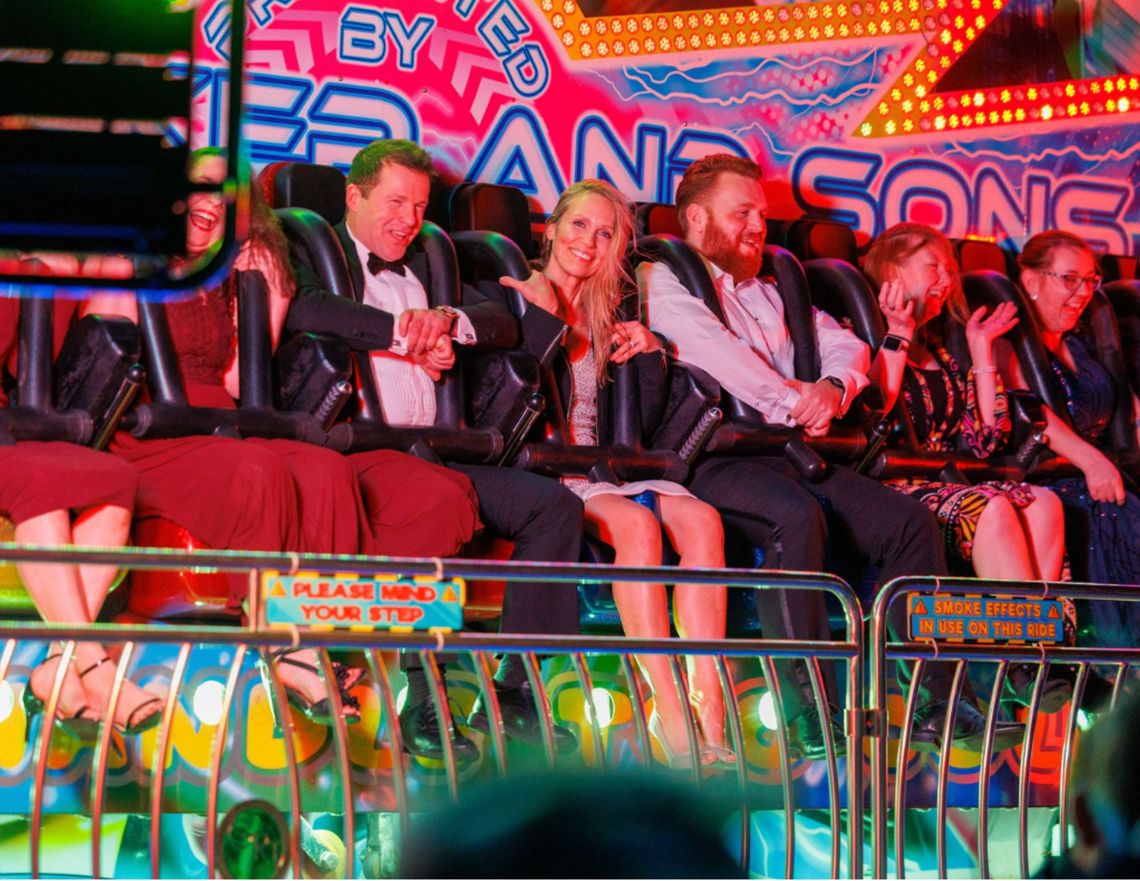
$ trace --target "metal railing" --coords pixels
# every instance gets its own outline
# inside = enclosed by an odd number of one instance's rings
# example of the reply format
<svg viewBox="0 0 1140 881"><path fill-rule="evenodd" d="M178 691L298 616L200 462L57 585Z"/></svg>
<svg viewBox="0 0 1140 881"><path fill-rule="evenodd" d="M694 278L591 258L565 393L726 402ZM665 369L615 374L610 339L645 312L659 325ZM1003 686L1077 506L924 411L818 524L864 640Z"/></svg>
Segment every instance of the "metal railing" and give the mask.
<svg viewBox="0 0 1140 881"><path fill-rule="evenodd" d="M679 656L713 656L727 711L729 746L735 750L734 788L741 810L740 860L748 868L752 844L750 805L771 802L770 789L757 783L746 758L746 737L732 664L758 663L774 702L781 798L785 828L784 874L795 873L797 823L791 747L774 662L778 659L806 659L811 690L823 727L831 840L830 875L841 877L841 844L846 834L849 877L862 878L863 761L847 761L843 796L837 746L832 740L819 661L846 665L844 718L847 756L862 757L864 656L860 606L848 585L828 575L740 570L690 570L456 560L314 556L256 553L25 547L0 544L0 558L11 561L103 564L136 569L201 569L248 573L254 598L260 572L305 570L328 572L586 583L627 581L722 585L737 588L823 591L831 595L843 614L845 634L837 641L738 639L707 641L590 636L541 636L471 633L409 633L190 626L62 626L33 622L0 623L0 684L8 679L17 645L36 640L63 640L63 653L36 737L28 741L35 757L31 795L29 835L31 875L42 874L42 825L49 768L66 665L74 650L72 640L123 644L113 686L92 752L90 794L92 875L104 875L101 836L108 812L108 767L125 740L112 723L137 646L177 646L176 658L165 666L168 685L160 724L155 730L146 802L149 813L149 869L156 878L161 874L160 848L174 727L196 644L223 646L228 652L223 700L212 737L205 800L205 867L210 878L223 866L217 836L227 789L236 783L227 773L230 728L248 655L257 653L274 717L294 736L281 737L286 775L276 798L289 817L285 863L299 879L312 832L304 818L305 801L298 724L270 652L304 645L319 649L325 683L337 681L327 649L363 652L385 729L391 764L392 806L404 830L412 812L431 805L409 777L397 715L397 692L382 652L418 652L427 675L432 704L445 731L454 725L436 655L444 651L468 656L491 723L488 738L495 776L508 775L512 756L492 678L493 655L512 652L522 657L537 705L545 764L559 764L554 735L555 716L543 680L539 656L564 658L587 702L581 761L601 770L609 766L598 711L591 712L594 686L589 660L616 655L629 697L636 754L644 767L654 763L643 692L635 666L635 655L666 654L686 718L694 785L704 784L697 748L698 728L687 694ZM340 781L339 815L346 844L343 875L358 876L354 843L363 794L351 753L350 733L337 687L328 687L332 709L330 774ZM461 795L462 772L449 738L443 738L442 773L451 800ZM846 830L840 827L846 803Z"/></svg>
<svg viewBox="0 0 1140 881"><path fill-rule="evenodd" d="M1132 665L1140 665L1140 649L915 641L890 641L887 620L891 603L905 601L907 594L950 596L994 596L1034 600L1067 599L1133 602L1140 600L1136 587L1067 583L1021 582L942 578L896 578L877 594L871 613L867 731L871 744L872 877L888 877L888 842L892 826L895 834L895 867L897 878L905 877L906 758L925 665L934 660L955 664L941 743L949 743L954 724L954 710L962 693L967 661L996 663L996 671L988 706L977 785L978 877L990 878L989 818L992 750L999 706L1011 662L1038 664L1020 749L1017 774L1017 835L1019 878L1030 876L1028 839L1031 775L1036 728L1042 694L1051 664L1066 664L1078 668L1061 748L1058 794L1055 807L1059 810L1060 846L1063 853L1069 840L1068 794L1077 728L1078 712L1093 665L1109 665L1117 668L1111 704L1115 705ZM896 774L890 774L887 669L889 661L914 661L895 757ZM936 797L936 844L938 877L947 877L947 797L952 749L942 748L938 758ZM887 807L893 791L893 812Z"/></svg>

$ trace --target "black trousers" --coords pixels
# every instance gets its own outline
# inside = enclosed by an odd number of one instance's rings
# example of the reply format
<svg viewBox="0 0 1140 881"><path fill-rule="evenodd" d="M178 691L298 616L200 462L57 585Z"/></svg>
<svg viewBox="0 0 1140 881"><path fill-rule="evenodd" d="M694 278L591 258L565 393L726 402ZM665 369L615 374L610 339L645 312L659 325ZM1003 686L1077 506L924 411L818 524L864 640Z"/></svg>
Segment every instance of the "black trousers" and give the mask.
<svg viewBox="0 0 1140 881"><path fill-rule="evenodd" d="M827 475L817 483L808 481L784 458L758 456L735 458L707 457L698 463L688 486L694 494L719 509L728 538L742 540L763 550L765 568L822 572L828 535L878 566L881 584L902 575L939 575L947 572L940 528L933 514L921 503L843 467L829 466ZM757 590L758 612L763 632L768 638L830 640L825 598L821 592ZM813 702L803 663L780 661L776 664L786 716L791 720ZM929 701L948 694L954 666L929 663L922 683ZM895 638L903 634L906 626L906 610L901 600L893 605L888 623ZM834 664L821 665L828 694L835 700Z"/></svg>
<svg viewBox="0 0 1140 881"><path fill-rule="evenodd" d="M447 462L450 467L467 475L473 483L479 500L480 516L485 526L498 535L514 542L512 560L539 562L578 562L581 553L583 509L580 499L556 480L518 469ZM499 632L555 635L580 633L580 626L576 583L515 582L506 585ZM401 652L400 667L406 670L419 670L421 666L418 652ZM452 654L441 654L436 657L440 664L451 663L458 659Z"/></svg>

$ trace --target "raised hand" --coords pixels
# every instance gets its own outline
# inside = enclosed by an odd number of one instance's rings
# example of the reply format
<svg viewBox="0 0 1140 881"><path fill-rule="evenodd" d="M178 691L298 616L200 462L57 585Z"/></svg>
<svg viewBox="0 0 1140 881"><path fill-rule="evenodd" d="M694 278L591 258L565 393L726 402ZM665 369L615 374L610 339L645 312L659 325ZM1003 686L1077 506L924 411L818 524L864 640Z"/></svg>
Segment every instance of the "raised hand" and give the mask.
<svg viewBox="0 0 1140 881"><path fill-rule="evenodd" d="M609 360L619 364L624 363L636 355L660 350L662 347L657 337L644 325L637 321L627 321L615 324L612 349Z"/></svg>
<svg viewBox="0 0 1140 881"><path fill-rule="evenodd" d="M1017 308L1012 302L1002 302L987 315L987 309L983 306L973 312L966 325L966 337L975 366L981 361L987 366L992 363L992 354L994 341L1005 334L1019 322Z"/></svg>
<svg viewBox="0 0 1140 881"><path fill-rule="evenodd" d="M901 281L886 281L881 287L878 299L879 304L887 324L887 333L911 340L916 324L914 313L914 301L906 299L906 294Z"/></svg>

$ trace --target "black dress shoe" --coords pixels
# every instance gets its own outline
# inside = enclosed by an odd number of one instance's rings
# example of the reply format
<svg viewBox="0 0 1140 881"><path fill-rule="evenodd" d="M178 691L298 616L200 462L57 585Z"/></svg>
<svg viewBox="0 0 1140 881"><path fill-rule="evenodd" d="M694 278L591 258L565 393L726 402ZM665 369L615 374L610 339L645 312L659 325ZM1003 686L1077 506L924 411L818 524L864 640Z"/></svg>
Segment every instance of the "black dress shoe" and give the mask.
<svg viewBox="0 0 1140 881"><path fill-rule="evenodd" d="M1043 684L1039 705L1040 712L1049 714L1057 712L1072 698L1072 681L1061 674L1072 668L1051 665L1048 677ZM1038 664L1010 664L1006 681L1006 691L1009 699L1024 706L1030 706L1038 670Z"/></svg>
<svg viewBox="0 0 1140 881"><path fill-rule="evenodd" d="M939 752L942 746L942 732L948 705L947 700L938 700L925 705L916 710L912 730L910 747L916 751ZM980 752L984 740L985 716L971 701L962 699L958 704L952 736L953 746ZM1022 742L1025 728L1022 724L999 721L995 722L993 742L993 751L1000 751L1011 748Z"/></svg>
<svg viewBox="0 0 1140 881"><path fill-rule="evenodd" d="M501 688L496 684L496 690L505 731L508 738L538 746L542 745L542 730L533 691L528 680L515 688ZM490 732L490 724L482 693L480 693L467 720L468 727L486 733ZM556 751L561 754L573 751L577 746L577 738L570 729L553 723L553 737Z"/></svg>
<svg viewBox="0 0 1140 881"><path fill-rule="evenodd" d="M811 760L825 760L827 755L821 718L816 706L813 702L789 723L789 753ZM829 706L828 723L836 757L846 756L846 738L839 710Z"/></svg>
<svg viewBox="0 0 1140 881"><path fill-rule="evenodd" d="M415 756L439 760L444 760L444 752L440 722L432 701L428 700L411 706L406 706L399 715L399 722L402 734L404 751ZM456 729L452 741L454 757L457 763L471 762L479 758L479 750L476 744Z"/></svg>

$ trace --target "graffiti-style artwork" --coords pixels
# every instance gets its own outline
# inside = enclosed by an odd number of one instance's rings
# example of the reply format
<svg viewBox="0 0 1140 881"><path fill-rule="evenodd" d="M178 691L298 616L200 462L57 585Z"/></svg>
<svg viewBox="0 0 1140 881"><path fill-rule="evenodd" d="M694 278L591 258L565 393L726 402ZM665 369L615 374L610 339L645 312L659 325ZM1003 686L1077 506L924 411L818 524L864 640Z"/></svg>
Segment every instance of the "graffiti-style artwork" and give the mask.
<svg viewBox="0 0 1140 881"><path fill-rule="evenodd" d="M795 217L806 212L848 223L864 238L904 218L932 223L955 237L974 235L1016 244L1050 225L1071 229L1110 253L1133 254L1140 221L1134 200L1140 80L1138 11L1123 0L1099 0L1076 7L1047 0L835 0L712 7L704 0L450 0L357 4L331 0L258 0L249 4L247 138L255 165L285 160L345 165L360 146L378 137L411 137L430 149L447 181L474 180L514 185L527 192L537 213L549 209L565 184L590 175L608 178L636 201L669 202L686 164L713 151L755 156L769 176L773 217ZM209 0L198 8L201 44L195 82L201 112L191 136L202 143L219 139L225 86L221 68L230 40L228 6Z"/></svg>

